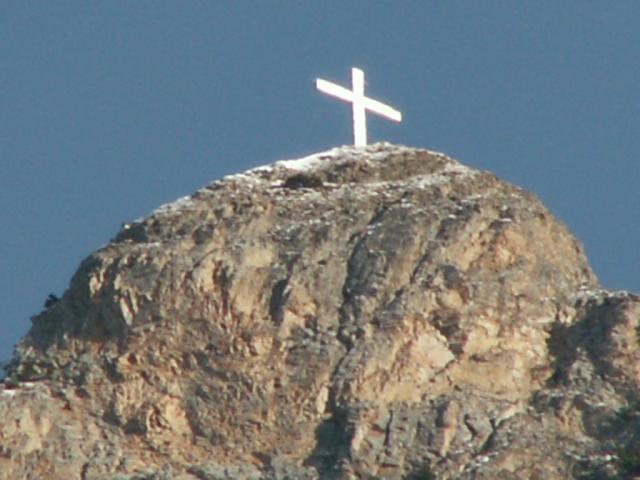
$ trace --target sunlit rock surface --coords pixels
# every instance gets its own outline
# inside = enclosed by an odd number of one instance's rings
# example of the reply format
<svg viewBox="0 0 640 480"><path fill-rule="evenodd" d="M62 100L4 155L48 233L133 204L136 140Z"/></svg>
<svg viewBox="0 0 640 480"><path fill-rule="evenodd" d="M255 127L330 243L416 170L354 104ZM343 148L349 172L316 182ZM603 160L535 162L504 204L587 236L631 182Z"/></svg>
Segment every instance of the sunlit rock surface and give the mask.
<svg viewBox="0 0 640 480"><path fill-rule="evenodd" d="M580 245L534 196L487 173L471 169L437 152L377 143L365 148L344 147L298 160L284 161L218 180L189 197L159 208L147 218L125 225L113 240L83 261L61 300L33 318L33 329L19 345L0 394L0 478L69 479L368 479L597 479L631 478L640 471L640 426L638 405L640 300L632 294L601 290Z"/></svg>

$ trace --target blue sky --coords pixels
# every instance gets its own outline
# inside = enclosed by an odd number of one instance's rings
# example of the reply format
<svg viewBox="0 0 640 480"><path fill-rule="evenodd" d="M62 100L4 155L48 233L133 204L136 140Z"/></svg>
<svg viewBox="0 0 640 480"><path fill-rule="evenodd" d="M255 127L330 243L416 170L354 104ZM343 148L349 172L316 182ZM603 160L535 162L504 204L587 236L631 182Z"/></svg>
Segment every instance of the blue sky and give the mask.
<svg viewBox="0 0 640 480"><path fill-rule="evenodd" d="M486 169L537 194L585 245L592 265L605 287L640 292L640 203L638 199L640 144L640 2L544 1L300 1L135 1L4 1L0 14L0 237L0 358L7 358L50 292L61 296L80 261L115 235L121 223L147 214L155 207L190 193L220 176L284 158L292 158L351 142L350 108L313 90L316 76L348 85L352 65L365 69L368 94L399 108L405 117L401 125L369 117L369 138L443 151L470 166Z"/></svg>

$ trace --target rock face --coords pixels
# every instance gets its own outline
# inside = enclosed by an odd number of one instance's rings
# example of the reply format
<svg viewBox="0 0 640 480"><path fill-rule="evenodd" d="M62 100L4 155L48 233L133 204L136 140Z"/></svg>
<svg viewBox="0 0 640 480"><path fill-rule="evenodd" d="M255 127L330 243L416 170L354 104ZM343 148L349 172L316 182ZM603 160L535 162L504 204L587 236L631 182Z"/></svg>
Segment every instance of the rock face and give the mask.
<svg viewBox="0 0 640 480"><path fill-rule="evenodd" d="M472 170L439 153L385 144L361 148L345 147L296 161L286 161L222 179L123 228L111 242L84 260L63 297L33 319L32 329L17 348L0 394L0 478L13 479L364 479L594 479L633 478L640 470L640 348L637 337L640 318L640 299L632 294L600 290L579 243L532 195L485 172Z"/></svg>

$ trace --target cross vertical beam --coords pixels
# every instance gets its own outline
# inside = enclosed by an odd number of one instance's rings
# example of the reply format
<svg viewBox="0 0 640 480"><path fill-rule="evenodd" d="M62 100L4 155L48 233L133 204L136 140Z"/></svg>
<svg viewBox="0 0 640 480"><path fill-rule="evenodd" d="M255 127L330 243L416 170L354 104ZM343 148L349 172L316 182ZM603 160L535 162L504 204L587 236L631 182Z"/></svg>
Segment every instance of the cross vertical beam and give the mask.
<svg viewBox="0 0 640 480"><path fill-rule="evenodd" d="M367 142L366 115L367 110L393 121L401 122L402 116L400 112L387 105L367 97L364 94L364 72L357 68L352 68L352 89L350 90L322 79L316 79L316 88L322 92L352 104L354 145L359 146L365 146Z"/></svg>
<svg viewBox="0 0 640 480"><path fill-rule="evenodd" d="M352 103L354 146L365 146L367 143L366 116L366 111L364 102L365 98L364 91L364 72L361 70L356 68L352 68L352 86L353 98Z"/></svg>

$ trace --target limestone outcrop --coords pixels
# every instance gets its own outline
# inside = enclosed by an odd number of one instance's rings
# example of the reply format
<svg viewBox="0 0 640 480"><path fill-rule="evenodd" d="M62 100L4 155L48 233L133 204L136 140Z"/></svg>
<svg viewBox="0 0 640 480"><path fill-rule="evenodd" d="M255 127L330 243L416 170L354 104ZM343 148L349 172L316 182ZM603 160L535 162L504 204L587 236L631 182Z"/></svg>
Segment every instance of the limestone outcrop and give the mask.
<svg viewBox="0 0 640 480"><path fill-rule="evenodd" d="M377 143L365 148L343 147L299 160L285 161L221 179L122 228L113 240L83 261L62 298L34 317L32 329L17 347L0 394L0 479L190 480L237 479L613 479L640 476L640 343L640 299L635 295L601 289L577 240L534 196L487 173L471 169L437 152Z"/></svg>

